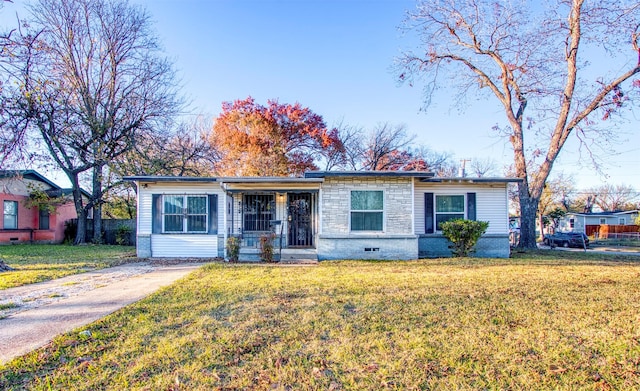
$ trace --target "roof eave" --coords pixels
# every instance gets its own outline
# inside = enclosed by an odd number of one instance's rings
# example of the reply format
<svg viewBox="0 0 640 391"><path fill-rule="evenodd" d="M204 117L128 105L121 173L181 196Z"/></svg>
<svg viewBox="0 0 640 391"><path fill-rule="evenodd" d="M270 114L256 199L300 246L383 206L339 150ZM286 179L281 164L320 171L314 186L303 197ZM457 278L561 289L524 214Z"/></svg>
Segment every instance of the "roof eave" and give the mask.
<svg viewBox="0 0 640 391"><path fill-rule="evenodd" d="M31 169L27 170L2 170L2 175L0 177L10 178L20 176L27 179L36 180L46 184L52 188L56 190L61 189L60 187L36 171Z"/></svg>
<svg viewBox="0 0 640 391"><path fill-rule="evenodd" d="M313 178L287 177L223 177L218 180L223 183L289 183L321 183L325 180L322 178Z"/></svg>
<svg viewBox="0 0 640 391"><path fill-rule="evenodd" d="M434 177L435 174L431 172L417 171L309 171L304 174L304 178L315 178L338 177L410 177L429 178Z"/></svg>
<svg viewBox="0 0 640 391"><path fill-rule="evenodd" d="M519 183L523 182L523 178L497 177L478 177L474 178L466 177L434 177L420 180L423 182L436 183Z"/></svg>
<svg viewBox="0 0 640 391"><path fill-rule="evenodd" d="M145 183L154 182L217 182L219 178L213 177L191 177L169 176L126 176L122 178L127 181L140 182L147 182Z"/></svg>

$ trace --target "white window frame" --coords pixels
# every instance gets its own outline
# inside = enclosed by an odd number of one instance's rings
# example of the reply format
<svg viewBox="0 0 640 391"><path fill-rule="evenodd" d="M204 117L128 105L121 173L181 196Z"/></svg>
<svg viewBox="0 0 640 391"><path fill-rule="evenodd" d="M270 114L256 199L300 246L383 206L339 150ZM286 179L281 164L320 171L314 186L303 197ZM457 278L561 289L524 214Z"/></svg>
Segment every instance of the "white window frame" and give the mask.
<svg viewBox="0 0 640 391"><path fill-rule="evenodd" d="M462 219L467 219L468 214L467 195L466 193L447 193L439 194L434 194L433 206L434 232L442 232L442 230L438 228L438 214L458 214L460 213L442 212L437 212L437 206L438 205L437 200L438 197L442 197L463 196L463 206Z"/></svg>
<svg viewBox="0 0 640 391"><path fill-rule="evenodd" d="M575 220L574 218L570 218L569 221L569 227L572 229L576 228L575 227Z"/></svg>
<svg viewBox="0 0 640 391"><path fill-rule="evenodd" d="M625 217L619 217L619 225L626 225L626 221Z"/></svg>
<svg viewBox="0 0 640 391"><path fill-rule="evenodd" d="M162 209L161 213L162 217L162 233L169 234L208 234L210 210L209 202L207 194L164 194L162 197ZM165 206L165 197L182 197L183 201L182 213L166 213ZM206 210L205 214L199 213L188 213L188 198L204 198ZM191 216L205 216L205 229L202 231L188 231L188 218ZM166 228L166 221L165 216L172 215L177 216L182 215L182 231L168 231Z"/></svg>
<svg viewBox="0 0 640 391"><path fill-rule="evenodd" d="M386 195L384 189L376 188L369 188L365 189L351 189L349 193L349 232L357 234L364 233L384 233L386 230L386 214L385 210L386 206ZM352 208L352 192L378 192L382 193L382 200L383 206L381 210L357 210ZM380 230L353 230L352 223L352 212L363 213L382 213L382 225Z"/></svg>
<svg viewBox="0 0 640 391"><path fill-rule="evenodd" d="M606 218L600 218L599 220L599 224L602 225L606 225L607 223L607 222Z"/></svg>
<svg viewBox="0 0 640 391"><path fill-rule="evenodd" d="M18 214L19 210L18 201L10 200L4 200L3 203L3 229L18 229ZM14 216L15 218L15 227L7 227L7 217L9 216ZM7 207L5 206L9 203L13 203L15 206L15 214L8 214L7 211Z"/></svg>

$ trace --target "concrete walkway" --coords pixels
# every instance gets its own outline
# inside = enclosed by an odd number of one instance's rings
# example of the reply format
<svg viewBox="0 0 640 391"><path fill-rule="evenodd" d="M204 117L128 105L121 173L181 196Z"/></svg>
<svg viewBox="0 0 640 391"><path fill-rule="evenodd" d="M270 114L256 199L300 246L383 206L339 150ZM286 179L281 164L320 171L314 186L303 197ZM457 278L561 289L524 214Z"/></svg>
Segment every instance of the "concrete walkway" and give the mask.
<svg viewBox="0 0 640 391"><path fill-rule="evenodd" d="M56 280L0 291L0 299L28 294L29 291L40 292L55 291L55 287L64 290L82 282L70 283L75 280L84 281L110 281L106 285L99 284L82 290L69 297L58 297L58 300L26 310L13 313L0 321L0 365L45 345L58 335L93 322L127 305L138 301L165 286L169 285L200 267L204 263L194 263L154 266L139 263L120 266L71 276ZM122 278L108 278L118 274Z"/></svg>

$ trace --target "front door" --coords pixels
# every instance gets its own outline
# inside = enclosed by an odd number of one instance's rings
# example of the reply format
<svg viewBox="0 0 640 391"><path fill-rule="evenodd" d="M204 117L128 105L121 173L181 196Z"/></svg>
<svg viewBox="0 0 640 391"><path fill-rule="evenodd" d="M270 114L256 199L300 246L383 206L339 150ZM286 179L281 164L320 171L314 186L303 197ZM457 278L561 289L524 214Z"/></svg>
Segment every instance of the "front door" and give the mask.
<svg viewBox="0 0 640 391"><path fill-rule="evenodd" d="M312 197L311 193L288 193L288 246L299 247L312 247L313 243L312 203Z"/></svg>

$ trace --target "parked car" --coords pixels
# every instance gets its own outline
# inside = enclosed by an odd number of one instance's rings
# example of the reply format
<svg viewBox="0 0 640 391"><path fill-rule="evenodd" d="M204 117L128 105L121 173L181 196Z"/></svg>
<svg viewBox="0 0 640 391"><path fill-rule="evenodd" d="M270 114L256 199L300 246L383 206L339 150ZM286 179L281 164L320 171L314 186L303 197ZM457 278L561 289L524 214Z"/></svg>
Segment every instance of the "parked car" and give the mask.
<svg viewBox="0 0 640 391"><path fill-rule="evenodd" d="M557 232L550 235L548 234L544 236L543 244L551 246L574 247L578 248L589 247L589 239L586 234L577 232Z"/></svg>

